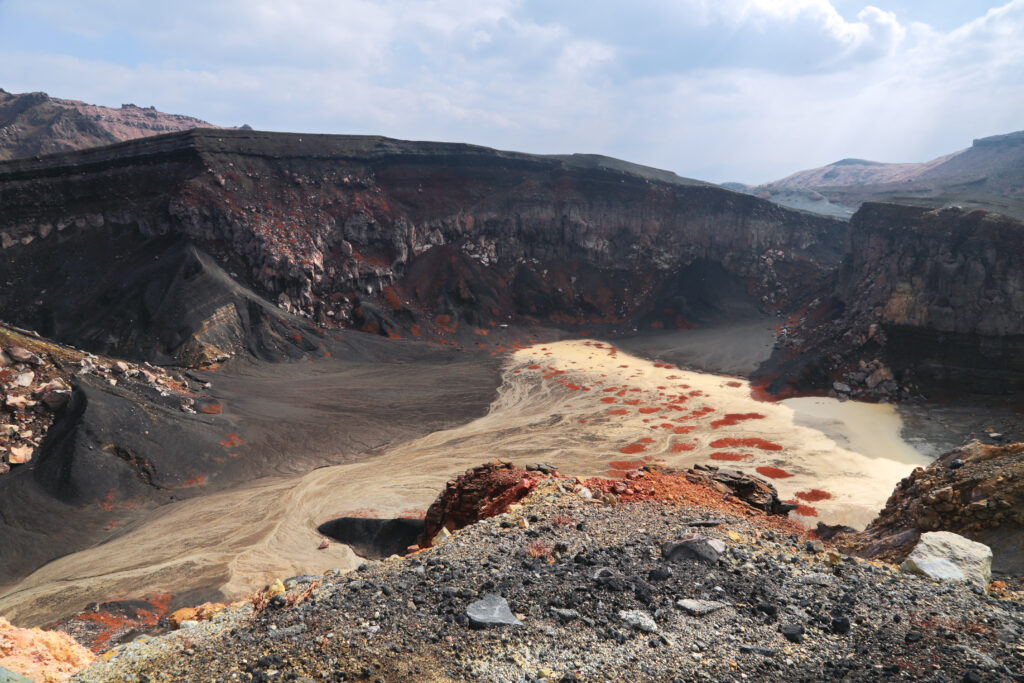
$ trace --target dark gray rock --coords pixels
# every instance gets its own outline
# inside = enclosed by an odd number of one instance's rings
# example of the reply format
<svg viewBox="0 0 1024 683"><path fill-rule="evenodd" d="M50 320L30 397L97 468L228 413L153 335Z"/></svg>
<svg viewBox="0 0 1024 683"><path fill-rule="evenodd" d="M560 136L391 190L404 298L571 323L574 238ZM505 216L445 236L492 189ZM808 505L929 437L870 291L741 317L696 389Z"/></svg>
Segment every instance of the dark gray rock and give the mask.
<svg viewBox="0 0 1024 683"><path fill-rule="evenodd" d="M700 561L710 564L715 564L725 550L725 544L720 540L697 534L686 534L675 540L662 545L662 557L669 562L692 561Z"/></svg>
<svg viewBox="0 0 1024 683"><path fill-rule="evenodd" d="M791 624L782 626L780 630L783 636L789 641L798 644L803 641L804 627L799 624Z"/></svg>

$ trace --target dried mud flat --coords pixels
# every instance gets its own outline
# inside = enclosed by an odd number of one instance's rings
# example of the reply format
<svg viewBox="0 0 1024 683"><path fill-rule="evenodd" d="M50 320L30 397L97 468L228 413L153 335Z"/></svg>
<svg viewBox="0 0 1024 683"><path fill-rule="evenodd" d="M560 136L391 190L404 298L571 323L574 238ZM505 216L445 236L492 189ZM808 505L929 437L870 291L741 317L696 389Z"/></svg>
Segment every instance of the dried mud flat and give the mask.
<svg viewBox="0 0 1024 683"><path fill-rule="evenodd" d="M364 565L353 574L295 577L289 591L255 612L250 603L157 639L121 646L74 681L399 681L554 681L825 680L1019 680L1024 667L1024 612L1020 604L904 574L892 568L805 545L795 524L722 502L712 490L682 482L674 489L676 502L601 504L578 496L567 479L544 482L511 511L460 530L443 545L403 559ZM667 561L662 545L690 532L723 543L725 548L718 559ZM483 626L467 617L467 607L486 596L505 602L519 625ZM644 488L646 476L632 479L632 485Z"/></svg>

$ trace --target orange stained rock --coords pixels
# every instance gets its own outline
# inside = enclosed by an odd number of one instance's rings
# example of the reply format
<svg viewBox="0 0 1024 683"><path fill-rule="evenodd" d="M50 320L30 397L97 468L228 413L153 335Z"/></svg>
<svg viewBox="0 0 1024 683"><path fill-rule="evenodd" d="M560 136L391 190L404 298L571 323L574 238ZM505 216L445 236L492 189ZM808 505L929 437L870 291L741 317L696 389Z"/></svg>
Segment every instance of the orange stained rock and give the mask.
<svg viewBox="0 0 1024 683"><path fill-rule="evenodd" d="M89 665L96 658L89 650L75 642L69 635L61 632L44 631L37 628L24 629L15 627L0 616L0 666L28 677L40 683L50 683L68 680L71 676Z"/></svg>

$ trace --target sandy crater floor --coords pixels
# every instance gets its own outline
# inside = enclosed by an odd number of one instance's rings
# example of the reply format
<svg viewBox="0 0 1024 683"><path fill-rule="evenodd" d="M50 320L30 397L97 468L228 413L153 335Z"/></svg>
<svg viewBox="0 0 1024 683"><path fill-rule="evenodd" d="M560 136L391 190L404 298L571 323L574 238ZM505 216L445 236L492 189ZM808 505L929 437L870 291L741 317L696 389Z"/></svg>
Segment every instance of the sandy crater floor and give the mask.
<svg viewBox="0 0 1024 683"><path fill-rule="evenodd" d="M543 461L578 476L613 475L648 461L679 467L705 463L759 472L777 486L783 499L801 503L797 518L811 526L819 520L862 527L877 513L899 479L929 460L899 439L900 419L892 407L821 399L796 399L777 404L754 401L745 379L695 372L629 355L607 342L578 340L536 345L510 355L495 399L486 415L456 428L430 433L360 461L315 469L303 475L260 480L234 490L165 506L130 530L104 544L60 558L34 572L0 602L0 612L19 622L33 622L91 601L217 587L231 598L256 589L278 577L352 567L361 560L341 543L319 551L318 524L338 516L394 517L422 514L448 479L485 460L504 459L522 465Z"/></svg>

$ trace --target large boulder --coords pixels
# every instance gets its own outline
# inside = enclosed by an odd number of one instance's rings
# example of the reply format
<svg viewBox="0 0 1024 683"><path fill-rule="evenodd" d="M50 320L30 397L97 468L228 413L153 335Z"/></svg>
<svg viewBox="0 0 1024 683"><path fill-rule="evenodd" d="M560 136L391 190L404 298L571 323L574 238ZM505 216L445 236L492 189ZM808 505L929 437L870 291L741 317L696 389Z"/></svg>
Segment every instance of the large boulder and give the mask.
<svg viewBox="0 0 1024 683"><path fill-rule="evenodd" d="M976 585L986 590L991 577L992 550L987 546L954 533L941 531L924 533L913 550L901 566L902 571L921 574L938 581L965 582Z"/></svg>

